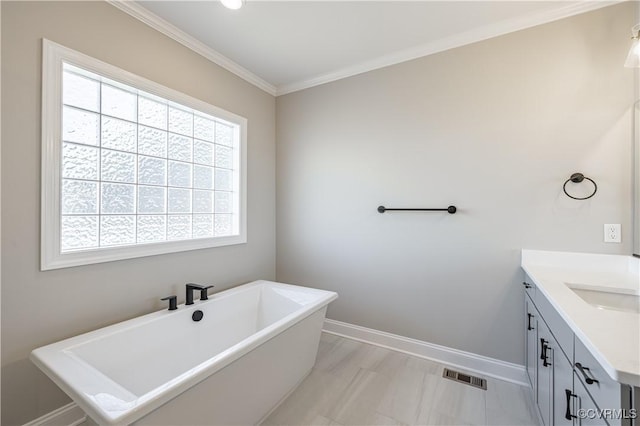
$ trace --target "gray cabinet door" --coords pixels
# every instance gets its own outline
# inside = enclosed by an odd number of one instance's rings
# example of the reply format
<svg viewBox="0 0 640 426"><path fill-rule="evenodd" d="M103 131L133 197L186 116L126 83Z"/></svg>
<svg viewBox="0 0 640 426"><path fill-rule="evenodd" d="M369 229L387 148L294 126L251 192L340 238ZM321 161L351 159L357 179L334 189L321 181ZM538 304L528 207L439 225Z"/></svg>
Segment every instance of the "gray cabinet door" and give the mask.
<svg viewBox="0 0 640 426"><path fill-rule="evenodd" d="M598 415L598 408L579 379L575 372L574 384L575 404L573 413L576 417L576 426L607 426L609 423Z"/></svg>
<svg viewBox="0 0 640 426"><path fill-rule="evenodd" d="M573 389L573 369L572 365L561 350L558 349L554 351L554 371L553 376L554 400L553 417L555 426L571 426L574 422L572 417L566 418L567 412L567 407L571 402L571 397L567 403L567 390L570 396ZM554 338L553 343L556 348L557 343Z"/></svg>
<svg viewBox="0 0 640 426"><path fill-rule="evenodd" d="M526 357L525 361L527 375L533 390L533 394L536 395L536 368L538 356L537 355L537 327L536 323L538 318L537 311L529 297L525 294L525 357Z"/></svg>
<svg viewBox="0 0 640 426"><path fill-rule="evenodd" d="M553 350L549 346L553 339L553 337L545 323L540 318L537 322L538 339L537 337L537 401L541 416L544 426L551 426L553 419Z"/></svg>

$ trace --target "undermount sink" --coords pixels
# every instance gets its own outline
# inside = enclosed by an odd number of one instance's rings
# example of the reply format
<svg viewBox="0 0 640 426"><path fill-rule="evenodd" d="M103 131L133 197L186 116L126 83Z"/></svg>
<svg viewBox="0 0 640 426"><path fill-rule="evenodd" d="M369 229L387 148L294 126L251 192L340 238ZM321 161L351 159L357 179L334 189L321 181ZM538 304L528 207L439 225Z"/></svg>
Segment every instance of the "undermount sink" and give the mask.
<svg viewBox="0 0 640 426"><path fill-rule="evenodd" d="M640 314L640 292L632 289L594 286L571 283L566 283L567 287L588 304L599 309L611 310L636 313Z"/></svg>

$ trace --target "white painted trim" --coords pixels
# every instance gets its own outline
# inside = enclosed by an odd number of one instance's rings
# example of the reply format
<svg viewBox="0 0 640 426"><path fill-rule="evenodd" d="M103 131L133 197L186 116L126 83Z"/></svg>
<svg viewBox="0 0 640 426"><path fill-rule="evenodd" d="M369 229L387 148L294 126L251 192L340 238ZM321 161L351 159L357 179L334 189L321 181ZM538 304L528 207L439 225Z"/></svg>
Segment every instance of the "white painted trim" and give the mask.
<svg viewBox="0 0 640 426"><path fill-rule="evenodd" d="M87 420L87 416L81 408L72 402L25 424L24 426L43 426L47 425L68 426L75 426L79 425Z"/></svg>
<svg viewBox="0 0 640 426"><path fill-rule="evenodd" d="M477 42L532 27L612 5L626 0L615 0L613 1L587 1L569 5L551 11L547 11L520 18L511 19L478 28L449 37L443 38L417 47L404 50L345 68L305 80L278 86L276 96L280 96L378 69L408 61Z"/></svg>
<svg viewBox="0 0 640 426"><path fill-rule="evenodd" d="M397 335L346 323L329 319L325 319L323 331L329 333L356 340L419 357L428 359L483 375L526 386L530 386L526 377L526 371L524 366L503 361L439 345Z"/></svg>
<svg viewBox="0 0 640 426"><path fill-rule="evenodd" d="M46 270L163 254L246 243L247 239L247 140L248 123L247 119L192 97L50 41L43 38L42 105L42 160L41 191L41 270ZM62 253L60 247L60 237L61 227L60 220L61 142L62 74L63 62L79 67L121 83L213 116L217 119L236 125L237 131L236 143L233 148L239 151L239 159L234 159L234 190L239 196L237 200L238 210L238 234L226 237L216 237L93 249Z"/></svg>
<svg viewBox="0 0 640 426"><path fill-rule="evenodd" d="M195 38L132 1L128 0L105 0L110 4L171 38L271 95L280 96L356 75L415 59L458 47L543 24L605 7L628 0L594 1L585 1L523 17L507 20L479 28L457 35L440 39L420 46L377 58L335 71L292 83L276 86L268 82Z"/></svg>
<svg viewBox="0 0 640 426"><path fill-rule="evenodd" d="M270 83L223 55L210 47L141 6L130 0L105 0L110 4L158 31L197 53L202 56L264 91L274 96L276 95L276 87Z"/></svg>

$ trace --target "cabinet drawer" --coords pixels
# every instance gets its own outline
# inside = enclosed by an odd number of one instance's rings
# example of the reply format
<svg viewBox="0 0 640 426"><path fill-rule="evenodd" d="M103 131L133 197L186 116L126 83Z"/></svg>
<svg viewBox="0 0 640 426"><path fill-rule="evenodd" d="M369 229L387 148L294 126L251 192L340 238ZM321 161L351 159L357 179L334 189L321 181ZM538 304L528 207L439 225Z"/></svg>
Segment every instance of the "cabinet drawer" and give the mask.
<svg viewBox="0 0 640 426"><path fill-rule="evenodd" d="M584 386L600 409L619 409L622 405L622 385L611 378L577 336L575 339L575 361L574 366L577 377L579 377ZM590 380L593 379L592 383L587 382L587 376Z"/></svg>
<svg viewBox="0 0 640 426"><path fill-rule="evenodd" d="M535 304L538 310L557 341L562 351L569 361L573 364L573 351L574 337L573 332L568 325L550 303L541 291L537 291L535 297Z"/></svg>

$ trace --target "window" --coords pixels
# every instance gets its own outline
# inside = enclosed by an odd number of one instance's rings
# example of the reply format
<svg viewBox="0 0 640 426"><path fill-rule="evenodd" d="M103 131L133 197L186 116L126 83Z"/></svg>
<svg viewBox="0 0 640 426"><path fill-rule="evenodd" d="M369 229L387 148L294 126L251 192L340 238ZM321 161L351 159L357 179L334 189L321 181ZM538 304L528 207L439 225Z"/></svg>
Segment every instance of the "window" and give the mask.
<svg viewBox="0 0 640 426"><path fill-rule="evenodd" d="M42 235L42 270L246 242L245 184L246 180L246 119L46 40L43 44L43 112Z"/></svg>

